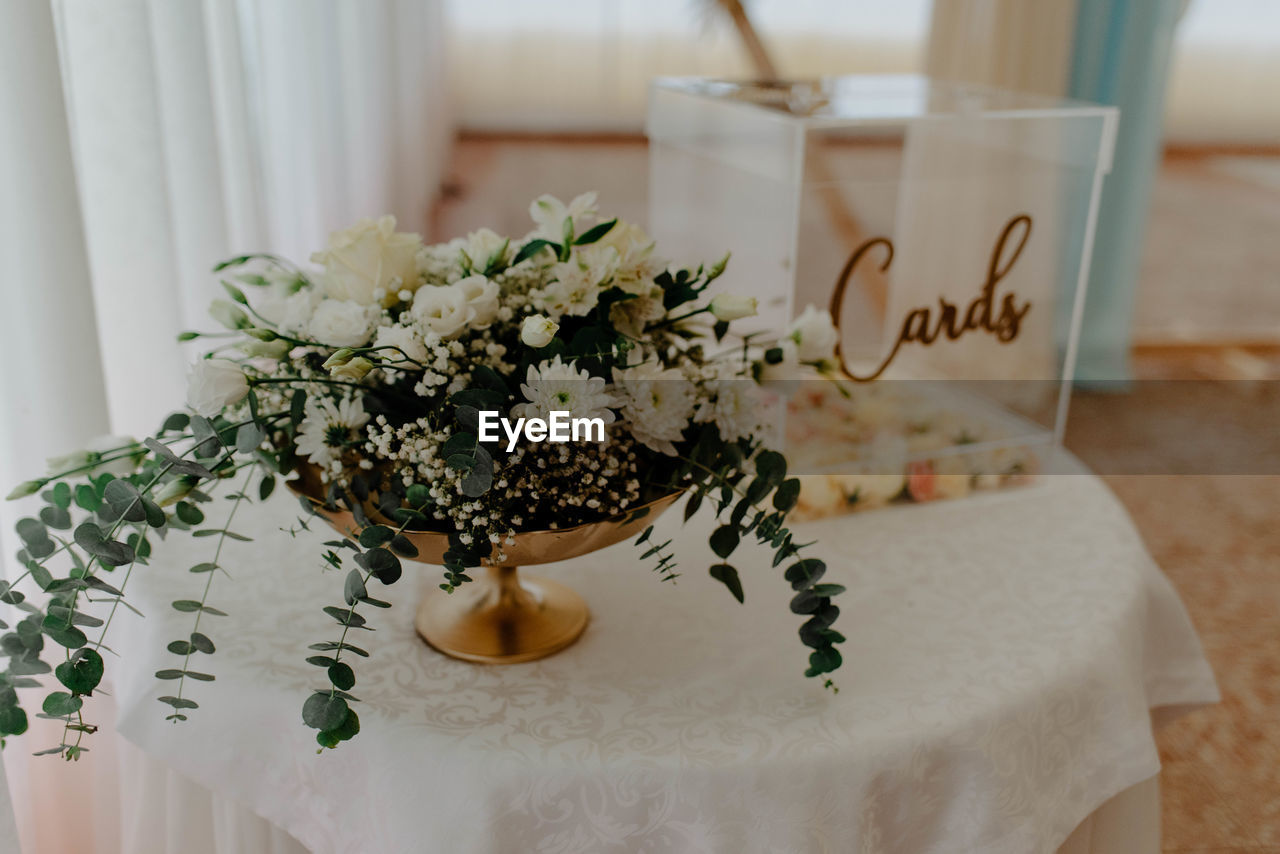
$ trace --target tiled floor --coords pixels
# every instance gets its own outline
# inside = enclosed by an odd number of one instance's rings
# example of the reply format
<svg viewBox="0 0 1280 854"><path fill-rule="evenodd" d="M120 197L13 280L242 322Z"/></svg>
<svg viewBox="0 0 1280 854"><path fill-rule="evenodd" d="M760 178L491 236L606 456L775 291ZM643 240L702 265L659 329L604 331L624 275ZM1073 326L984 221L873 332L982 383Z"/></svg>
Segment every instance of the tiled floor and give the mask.
<svg viewBox="0 0 1280 854"><path fill-rule="evenodd" d="M1184 854L1280 854L1280 464L1264 475L1106 475L1107 481L1125 503L1152 552L1183 597L1216 672L1224 703L1190 714L1166 726L1157 734L1163 763L1164 850ZM1275 231L1280 189L1247 179L1253 172L1234 159L1227 170L1211 159L1180 158L1166 165L1157 186L1139 309L1139 325L1166 341L1194 333L1205 314L1199 300L1208 279L1219 296L1207 321L1217 333L1240 327L1251 340L1280 327L1280 241L1257 239ZM609 210L629 219L646 219L644 145L627 141L590 142L473 140L459 146L448 197L435 213L434 236L442 239L484 225L518 234L528 229L524 203L543 191L565 196L596 188ZM1140 379L1263 380L1280 378L1280 352L1275 349L1161 347L1140 350L1135 364ZM1137 396L1078 400L1079 418L1068 440L1075 451L1098 466L1114 471L1141 470L1142 445L1122 446L1117 425L1133 432L1143 418L1167 418ZM1217 417L1250 435L1268 452L1279 434L1274 394L1264 400L1243 393L1185 417ZM1250 316L1222 314L1224 304ZM1262 160L1265 175L1275 164ZM1251 289L1263 296L1250 302Z"/></svg>

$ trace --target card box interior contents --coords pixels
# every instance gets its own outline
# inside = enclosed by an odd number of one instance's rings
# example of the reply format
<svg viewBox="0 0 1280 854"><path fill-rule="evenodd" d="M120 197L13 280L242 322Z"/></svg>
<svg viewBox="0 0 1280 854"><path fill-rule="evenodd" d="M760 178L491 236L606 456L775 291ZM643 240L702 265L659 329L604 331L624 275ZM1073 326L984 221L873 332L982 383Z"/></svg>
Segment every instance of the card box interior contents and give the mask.
<svg viewBox="0 0 1280 854"><path fill-rule="evenodd" d="M673 257L696 257L721 248L732 253L732 272L719 286L759 300L759 330L804 322L798 309L809 304L828 306L839 330L838 371L847 378L839 389L801 382L789 389L785 453L806 476L801 511L816 516L903 500L923 501L1016 482L1053 468L1065 426L1101 185L1110 168L1118 115L1115 108L905 75L840 77L766 84L702 78L661 78L652 85L647 128L650 144L650 227L659 245Z"/></svg>

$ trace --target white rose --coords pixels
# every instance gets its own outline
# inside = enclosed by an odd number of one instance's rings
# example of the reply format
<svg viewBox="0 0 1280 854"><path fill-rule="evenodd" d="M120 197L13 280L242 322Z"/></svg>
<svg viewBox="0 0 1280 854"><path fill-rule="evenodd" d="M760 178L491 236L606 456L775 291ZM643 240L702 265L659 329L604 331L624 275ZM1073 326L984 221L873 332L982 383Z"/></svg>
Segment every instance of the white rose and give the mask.
<svg viewBox="0 0 1280 854"><path fill-rule="evenodd" d="M373 330L373 321L367 306L351 300L325 299L317 307L308 325L308 332L313 339L323 344L335 347L358 347L367 343Z"/></svg>
<svg viewBox="0 0 1280 854"><path fill-rule="evenodd" d="M832 360L838 339L838 335L828 311L824 310L818 311L811 305L790 325L787 337L794 341L797 347L797 354L800 361L810 363Z"/></svg>
<svg viewBox="0 0 1280 854"><path fill-rule="evenodd" d="M757 315L757 300L751 297L729 294L720 294L713 298L709 307L712 314L717 320L726 322Z"/></svg>
<svg viewBox="0 0 1280 854"><path fill-rule="evenodd" d="M244 399L249 391L249 385L243 370L236 363L223 359L201 359L191 367L188 377L187 401L189 406L200 415L211 418L221 413L223 409Z"/></svg>
<svg viewBox="0 0 1280 854"><path fill-rule="evenodd" d="M524 320L521 329L521 341L532 348L541 348L547 346L553 339L556 332L559 328L559 324L542 315L531 315Z"/></svg>
<svg viewBox="0 0 1280 854"><path fill-rule="evenodd" d="M476 328L488 327L498 315L500 286L481 275L473 275L458 281L450 286L461 291L468 305L474 309L475 314L471 321L471 325Z"/></svg>
<svg viewBox="0 0 1280 854"><path fill-rule="evenodd" d="M425 328L446 339L455 336L465 329L475 316L475 308L469 305L463 291L450 286L424 286L417 291L411 309L411 316Z"/></svg>
<svg viewBox="0 0 1280 854"><path fill-rule="evenodd" d="M396 221L393 216L383 216L376 220L363 219L346 230L331 233L327 250L313 254L310 260L325 267L323 282L327 296L340 300L351 300L364 305L380 302L385 306L395 304L400 290L414 291L419 285L416 256L423 243L418 234L395 232Z"/></svg>

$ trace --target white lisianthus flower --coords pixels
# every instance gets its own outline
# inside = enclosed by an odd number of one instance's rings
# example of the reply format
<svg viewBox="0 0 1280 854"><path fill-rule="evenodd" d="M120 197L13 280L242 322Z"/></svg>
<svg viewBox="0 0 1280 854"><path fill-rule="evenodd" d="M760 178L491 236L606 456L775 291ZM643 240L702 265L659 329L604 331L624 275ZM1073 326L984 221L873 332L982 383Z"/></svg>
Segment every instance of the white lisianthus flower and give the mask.
<svg viewBox="0 0 1280 854"><path fill-rule="evenodd" d="M426 329L431 331L444 338L454 337L463 331L474 318L477 311L468 302L464 291L450 286L424 286L417 291L410 312L411 316Z"/></svg>
<svg viewBox="0 0 1280 854"><path fill-rule="evenodd" d="M130 436L118 435L101 435L89 440L83 449L68 454L46 458L49 474L56 474L94 464L99 463L84 471L85 476L107 472L119 476L123 476L133 473L146 451L139 446L136 451L116 459L103 462L99 462L110 451L131 446L137 446L137 440Z"/></svg>
<svg viewBox="0 0 1280 854"><path fill-rule="evenodd" d="M547 346L553 339L560 325L543 315L531 315L525 319L521 327L521 342L535 349Z"/></svg>
<svg viewBox="0 0 1280 854"><path fill-rule="evenodd" d="M623 417L630 423L631 431L637 440L651 449L670 456L677 454L673 443L680 441L693 413L695 401L690 383L678 368L662 369L657 363L649 362L631 368L623 369L614 368L612 374Z"/></svg>
<svg viewBox="0 0 1280 854"><path fill-rule="evenodd" d="M417 272L417 253L422 247L421 237L416 234L395 232L396 219L389 215L376 219L363 219L347 229L330 234L328 249L311 255L312 262L323 265L325 269L322 280L326 295L336 300L350 300L365 305L378 302L387 307L395 303L401 290L415 291L420 283Z"/></svg>
<svg viewBox="0 0 1280 854"><path fill-rule="evenodd" d="M221 413L223 409L244 399L249 391L249 383L241 367L234 362L224 359L201 359L192 366L188 375L187 401L189 406L200 415L211 418Z"/></svg>
<svg viewBox="0 0 1280 854"><path fill-rule="evenodd" d="M473 275L458 281L450 286L461 291L467 303L475 311L469 325L478 329L488 327L498 316L500 288L498 284L481 275Z"/></svg>
<svg viewBox="0 0 1280 854"><path fill-rule="evenodd" d="M616 404L607 390L604 378L592 377L587 371L577 369L572 363L564 364L558 355L553 359L528 368L525 383L521 385L521 391L528 403L518 404L511 409L515 417L547 419L552 411L568 411L571 418L601 418L605 424L614 423L615 415L610 408Z"/></svg>
<svg viewBox="0 0 1280 854"><path fill-rule="evenodd" d="M817 310L810 304L804 311L790 326L786 336L796 343L799 361L807 363L817 363L832 360L838 339L838 335L829 312L825 310Z"/></svg>
<svg viewBox="0 0 1280 854"><path fill-rule="evenodd" d="M575 197L567 206L557 198L545 194L534 200L530 207L530 216L538 227L528 237L546 239L558 243L564 240L564 223L566 219L578 219L596 212L597 192L588 192Z"/></svg>
<svg viewBox="0 0 1280 854"><path fill-rule="evenodd" d="M336 347L359 347L367 343L373 331L374 319L368 305L351 300L325 299L317 307L308 324L308 332L310 337L323 344Z"/></svg>
<svg viewBox="0 0 1280 854"><path fill-rule="evenodd" d="M720 294L713 298L709 306L710 311L717 320L726 322L757 315L757 298L730 294Z"/></svg>
<svg viewBox="0 0 1280 854"><path fill-rule="evenodd" d="M397 325L394 326L382 326L377 329L373 344L374 347L393 347L398 349L381 351L379 355L383 360L393 363L409 360L424 365L428 358L428 352L422 337L413 327Z"/></svg>
<svg viewBox="0 0 1280 854"><path fill-rule="evenodd" d="M357 445L362 440L362 428L370 419L359 399L345 399L339 403L330 398L308 398L304 419L299 426L297 436L297 453L323 469L329 469L340 463L342 453L347 447Z"/></svg>

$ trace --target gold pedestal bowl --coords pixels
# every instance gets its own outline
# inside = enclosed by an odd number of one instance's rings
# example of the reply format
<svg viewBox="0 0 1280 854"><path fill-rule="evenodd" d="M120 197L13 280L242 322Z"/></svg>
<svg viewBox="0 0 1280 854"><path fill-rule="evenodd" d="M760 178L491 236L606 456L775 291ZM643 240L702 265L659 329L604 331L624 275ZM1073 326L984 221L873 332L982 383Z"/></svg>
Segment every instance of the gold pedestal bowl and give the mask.
<svg viewBox="0 0 1280 854"><path fill-rule="evenodd" d="M590 615L585 601L570 588L553 580L519 574L518 567L558 562L590 553L637 535L680 497L681 491L674 491L605 519L568 528L518 532L513 535L514 543L503 546L503 559L500 565L486 565L473 580L448 593L438 588L428 593L419 607L415 621L416 632L428 645L453 658L488 664L515 664L549 656L575 643L587 625ZM286 485L312 505L316 512L344 536L357 537L360 527L350 511L325 508L320 480L315 472L304 470ZM440 565L448 546L448 532L406 530L404 534L418 550L417 562ZM370 521L395 527L370 503L364 508Z"/></svg>

